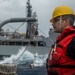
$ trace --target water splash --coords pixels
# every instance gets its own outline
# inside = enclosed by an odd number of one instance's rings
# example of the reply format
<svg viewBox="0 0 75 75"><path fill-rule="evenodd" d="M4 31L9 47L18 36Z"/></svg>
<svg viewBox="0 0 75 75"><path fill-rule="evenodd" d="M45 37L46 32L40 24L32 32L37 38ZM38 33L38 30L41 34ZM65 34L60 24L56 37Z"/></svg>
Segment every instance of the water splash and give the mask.
<svg viewBox="0 0 75 75"><path fill-rule="evenodd" d="M14 60L15 62L25 49L25 47L23 47L20 49L19 50L18 54L14 55L11 55L11 57L4 57L4 60L0 61L0 64L7 63L11 63L9 64L14 63ZM31 52L26 51L19 60L23 60L25 58L23 57L28 58L29 57L31 59L32 57L32 60L34 56L32 55L34 54L29 53ZM29 55L29 56L28 56L28 55Z"/></svg>
<svg viewBox="0 0 75 75"><path fill-rule="evenodd" d="M4 60L3 61L0 61L0 64L4 64L5 63L11 64L14 63L17 60L16 64L25 64L25 63L30 63L30 61L32 66L43 66L46 61L47 55L40 55L38 53L34 54L29 52L29 51L26 50L26 51L24 52L25 49L25 47L22 47L21 49L20 48L18 54L15 55L11 55L11 57L8 58L4 58ZM23 55L19 59L18 58L23 53ZM24 52L24 53L23 52ZM18 59L18 60L17 59Z"/></svg>

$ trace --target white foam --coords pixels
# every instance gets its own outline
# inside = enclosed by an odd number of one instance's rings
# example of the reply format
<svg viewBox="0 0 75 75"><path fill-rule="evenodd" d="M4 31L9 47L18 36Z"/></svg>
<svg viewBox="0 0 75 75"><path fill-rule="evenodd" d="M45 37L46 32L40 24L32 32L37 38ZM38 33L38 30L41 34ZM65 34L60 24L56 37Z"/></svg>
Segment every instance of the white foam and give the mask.
<svg viewBox="0 0 75 75"><path fill-rule="evenodd" d="M25 50L25 47L22 47L19 51L17 55L13 55L11 57L8 58L4 58L4 60L0 62L0 64L3 64L3 63L9 63L9 64L14 63L16 60L19 61L17 63L18 63L22 61L24 62L24 61L33 61L34 66L42 66L45 63L47 57L47 55L38 55L38 53L35 54L30 53L29 51L26 50L25 53L24 50ZM23 53L23 55L21 57L20 56ZM24 52L24 53L23 52ZM20 58L19 57L20 57ZM19 58L19 59L18 58ZM18 59L18 60L17 59Z"/></svg>

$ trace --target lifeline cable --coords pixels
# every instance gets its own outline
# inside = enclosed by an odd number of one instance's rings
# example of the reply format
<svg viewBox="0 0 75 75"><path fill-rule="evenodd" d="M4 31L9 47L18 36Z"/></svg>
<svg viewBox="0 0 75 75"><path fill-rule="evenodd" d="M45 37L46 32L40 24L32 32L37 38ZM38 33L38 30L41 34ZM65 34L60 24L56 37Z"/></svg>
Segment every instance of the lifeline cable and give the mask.
<svg viewBox="0 0 75 75"><path fill-rule="evenodd" d="M30 43L31 40L30 40L27 47L26 47L22 53L14 62L15 64L17 62L27 49L29 47Z"/></svg>
<svg viewBox="0 0 75 75"><path fill-rule="evenodd" d="M20 56L16 59L14 63L16 63L20 58L27 49L29 47L30 43L30 41L28 45L29 46L27 46ZM46 35L39 27L38 29L46 36ZM49 40L53 43L55 42L53 40L49 38ZM23 25L24 23L22 25L18 27L15 31Z"/></svg>
<svg viewBox="0 0 75 75"><path fill-rule="evenodd" d="M27 49L29 46L30 45L28 45L21 54L13 63L16 63L24 53Z"/></svg>

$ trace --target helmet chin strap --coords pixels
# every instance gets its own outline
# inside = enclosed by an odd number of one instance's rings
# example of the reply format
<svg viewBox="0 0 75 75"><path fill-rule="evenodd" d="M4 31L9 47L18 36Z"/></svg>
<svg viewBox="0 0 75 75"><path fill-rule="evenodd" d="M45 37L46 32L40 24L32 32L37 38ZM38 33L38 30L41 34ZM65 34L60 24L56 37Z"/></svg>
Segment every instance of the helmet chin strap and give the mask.
<svg viewBox="0 0 75 75"><path fill-rule="evenodd" d="M62 26L62 16L60 16L60 23L59 28L59 32L61 32Z"/></svg>

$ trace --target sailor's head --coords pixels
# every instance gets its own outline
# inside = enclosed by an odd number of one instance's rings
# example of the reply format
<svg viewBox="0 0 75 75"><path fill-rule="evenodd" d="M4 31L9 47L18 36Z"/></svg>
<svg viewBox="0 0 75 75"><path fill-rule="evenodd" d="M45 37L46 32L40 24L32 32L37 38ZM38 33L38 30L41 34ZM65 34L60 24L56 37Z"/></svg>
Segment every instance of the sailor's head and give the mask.
<svg viewBox="0 0 75 75"><path fill-rule="evenodd" d="M57 32L61 33L65 28L66 27L70 26L68 25L73 25L75 16L74 11L68 6L59 6L55 8L53 12L52 17L50 20L50 21L52 24L54 28L54 31Z"/></svg>

